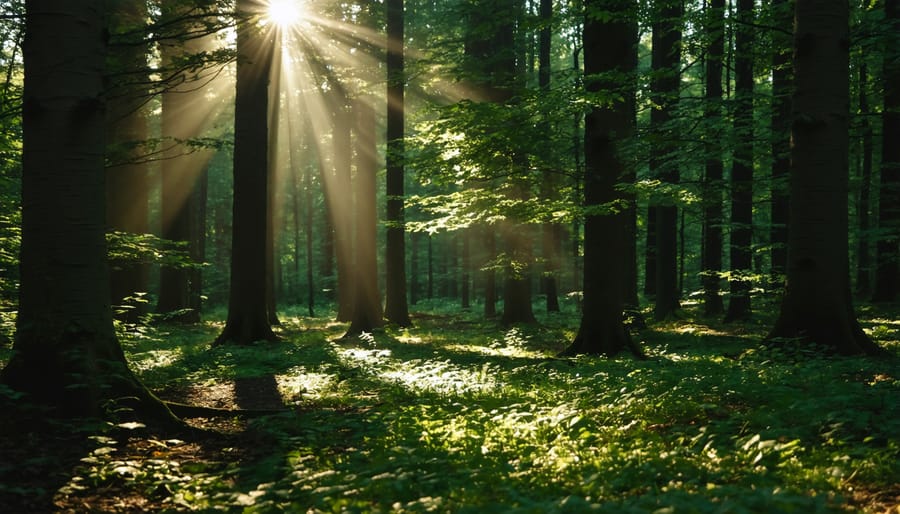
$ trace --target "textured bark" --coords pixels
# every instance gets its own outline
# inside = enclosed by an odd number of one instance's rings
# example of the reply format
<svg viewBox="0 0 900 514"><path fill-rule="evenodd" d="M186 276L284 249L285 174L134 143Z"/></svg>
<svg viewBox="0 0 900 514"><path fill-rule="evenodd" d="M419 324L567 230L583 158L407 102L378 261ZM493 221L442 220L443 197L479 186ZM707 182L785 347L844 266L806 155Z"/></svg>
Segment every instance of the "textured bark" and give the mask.
<svg viewBox="0 0 900 514"><path fill-rule="evenodd" d="M345 106L337 106L335 113L333 132L334 187L330 187L330 212L334 227L334 243L337 267L337 290L338 304L337 321L350 321L353 313L355 292L353 256L353 223L354 201L352 192L351 165L352 146L351 139L351 117Z"/></svg>
<svg viewBox="0 0 900 514"><path fill-rule="evenodd" d="M706 33L710 39L706 57L705 97L706 101L705 112L708 133L705 146L706 158L703 186L703 213L702 278L704 305L704 313L708 316L717 316L724 313L724 305L720 294L723 242L722 234L723 214L722 200L723 178L723 160L719 129L721 123L722 97L722 78L724 47L724 24L725 0L713 0L706 8Z"/></svg>
<svg viewBox="0 0 900 514"><path fill-rule="evenodd" d="M900 137L900 0L884 0L886 24L883 68L884 86L884 108L882 116L882 155L879 192L878 227L881 235L876 246L876 274L873 301L893 301L897 296L900 289L900 217Z"/></svg>
<svg viewBox="0 0 900 514"><path fill-rule="evenodd" d="M140 383L129 369L113 328L105 238L104 134L105 130L104 71L106 33L103 21L103 0L29 0L26 4L24 57L25 73L23 108L23 181L21 267L18 314L13 355L0 374L0 382L30 395L32 401L55 408L60 414L76 416L102 416L118 405L136 408L139 415L172 425L177 422L171 412Z"/></svg>
<svg viewBox="0 0 900 514"><path fill-rule="evenodd" d="M386 239L386 290L385 317L389 322L402 326L409 326L411 322L408 314L406 268L404 212L404 177L405 129L404 124L405 116L404 93L405 86L404 55L404 0L387 0L387 73L388 77L387 92L388 104L387 111L387 163L386 187L387 201L386 212L387 216Z"/></svg>
<svg viewBox="0 0 900 514"><path fill-rule="evenodd" d="M355 215L355 259L353 274L355 287L353 309L350 326L345 336L352 336L371 331L383 325L381 299L378 287L377 245L376 241L377 229L376 186L377 160L375 135L376 123L374 110L367 100L363 99L355 101L354 107L356 122L356 144L357 172L354 184L356 206Z"/></svg>
<svg viewBox="0 0 900 514"><path fill-rule="evenodd" d="M850 294L848 250L848 207L849 54L849 8L846 1L822 0L796 0L795 12L794 60L795 68L795 88L792 105L791 198L786 289L779 317L767 339L771 341L800 338L831 347L844 354L881 352L861 329L855 315Z"/></svg>
<svg viewBox="0 0 900 514"><path fill-rule="evenodd" d="M586 215L584 249L585 254L583 312L579 329L573 343L562 353L566 355L585 354L603 354L611 357L627 347L635 349L623 322L623 261L625 217L621 212L617 214ZM623 161L617 148L621 138L628 137L633 132L631 108L627 100L623 99L608 105L594 106L586 116L585 137L585 206L591 208L622 200L621 194L615 187L625 170ZM614 80L596 78L596 74L612 71L633 72L633 46L637 44L636 25L628 16L636 6L630 1L615 1L590 0L585 3L586 12L584 35L586 88L592 92L620 87ZM611 14L609 18L599 19L595 14L601 9Z"/></svg>
<svg viewBox="0 0 900 514"><path fill-rule="evenodd" d="M751 273L752 269L753 154L753 58L752 54L753 36L753 0L738 0L735 45L735 100L734 129L737 143L734 148L731 178L731 193L730 270L733 276L730 281L730 296L725 321L745 320L751 315L750 281L740 275Z"/></svg>
<svg viewBox="0 0 900 514"><path fill-rule="evenodd" d="M650 125L656 143L653 147L650 160L650 173L665 183L677 185L680 180L680 172L673 154L676 150L674 133L669 125L674 118L679 96L682 25L683 8L681 0L656 0L652 39L652 59L653 78L651 82L651 98L655 108L651 112ZM677 276L677 242L678 208L670 202L656 206L656 259L655 264L656 284L654 317L658 320L665 319L680 307Z"/></svg>
<svg viewBox="0 0 900 514"><path fill-rule="evenodd" d="M263 340L277 340L269 322L266 300L266 262L268 135L268 90L272 43L263 38L255 23L255 17L239 24L237 46L238 51L235 108L235 136L233 172L234 182L232 254L228 311L225 328L216 340L216 344L232 343L244 345ZM236 7L239 14L254 13L255 2L251 0L238 0Z"/></svg>

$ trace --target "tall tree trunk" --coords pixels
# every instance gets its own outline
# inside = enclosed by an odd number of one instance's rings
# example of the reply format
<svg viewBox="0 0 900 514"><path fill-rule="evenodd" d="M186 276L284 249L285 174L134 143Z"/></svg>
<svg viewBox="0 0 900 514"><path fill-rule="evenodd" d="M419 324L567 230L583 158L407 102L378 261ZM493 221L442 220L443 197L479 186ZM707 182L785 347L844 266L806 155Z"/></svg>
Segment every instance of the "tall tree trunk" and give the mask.
<svg viewBox="0 0 900 514"><path fill-rule="evenodd" d="M655 19L652 37L652 66L654 78L651 83L651 96L654 106L651 112L651 127L656 143L653 147L650 162L650 172L664 183L679 184L680 172L673 154L678 150L674 140L674 132L671 126L677 107L680 88L680 68L683 7L682 0L655 0ZM665 204L656 206L656 291L654 316L658 321L666 318L680 307L677 283L677 232L678 208L668 199Z"/></svg>
<svg viewBox="0 0 900 514"><path fill-rule="evenodd" d="M147 44L134 44L115 45L108 57L108 67L117 70L116 76L126 78L110 81L111 89L107 106L107 161L111 163L106 172L106 218L109 229L134 234L149 233L149 172L141 146L148 138L147 110L144 106L148 92L146 86L148 78L144 71L149 49ZM111 302L120 309L118 317L124 321L137 322L145 310L142 304L124 302L138 292L148 292L149 267L146 263L132 262L111 262ZM142 1L112 2L106 0L110 24L109 31L114 36L121 31L129 31L144 23L147 15L146 3Z"/></svg>
<svg viewBox="0 0 900 514"><path fill-rule="evenodd" d="M354 200L352 192L351 165L352 146L351 139L351 117L348 107L341 105L336 108L333 130L333 141L334 187L329 186L330 210L334 226L334 238L336 254L337 272L338 321L351 321L354 305L355 292L353 256L353 224Z"/></svg>
<svg viewBox="0 0 900 514"><path fill-rule="evenodd" d="M411 235L410 278L410 304L415 306L418 302L420 293L419 272L419 252L421 233L417 232L413 232Z"/></svg>
<svg viewBox="0 0 900 514"><path fill-rule="evenodd" d="M788 184L790 165L790 153L791 75L790 32L793 21L791 9L792 0L773 0L772 8L777 27L784 31L772 30L773 43L772 64L772 99L771 126L772 135L771 200L770 258L772 279L780 286L784 276L787 254L787 232L789 208L789 197Z"/></svg>
<svg viewBox="0 0 900 514"><path fill-rule="evenodd" d="M487 318L492 318L497 316L496 304L498 297L496 277L495 263L497 256L497 249L496 238L494 232L490 230L485 230L484 234L486 254L486 260L488 264L484 277L485 282L484 301L484 316Z"/></svg>
<svg viewBox="0 0 900 514"><path fill-rule="evenodd" d="M579 330L573 342L563 353L569 355L586 353L613 356L626 347L635 348L623 323L623 232L627 219L620 213L588 214L585 220L585 255L583 312ZM629 0L589 0L585 2L586 13L584 31L585 67L585 86L589 92L614 90L622 85L608 79L598 79L596 75L606 72L633 73L632 47L637 44L636 24L632 19L636 6ZM585 139L585 207L597 207L622 200L621 194L615 187L625 170L618 146L622 139L633 133L632 110L627 100L621 99L610 103L593 107L586 116ZM604 17L597 16L602 10Z"/></svg>
<svg viewBox="0 0 900 514"><path fill-rule="evenodd" d="M730 283L730 298L725 317L726 322L747 319L751 313L750 291L751 285L748 277L752 272L753 151L753 58L752 54L753 38L753 0L738 0L735 43L735 75L734 128L737 143L734 149L731 178L730 269L732 276Z"/></svg>
<svg viewBox="0 0 900 514"><path fill-rule="evenodd" d="M779 317L767 339L774 341L801 338L832 347L843 354L880 353L879 349L862 330L856 318L850 295L848 248L849 86L849 9L847 1L817 0L796 0L795 15L794 60L795 87L792 106L791 198L789 219L787 281Z"/></svg>
<svg viewBox="0 0 900 514"><path fill-rule="evenodd" d="M385 317L389 322L402 326L409 326L411 322L409 317L407 299L404 212L404 175L405 131L404 122L405 116L404 93L405 86L404 55L404 0L387 0L387 73L388 77L387 94L387 165L386 188L387 197L386 258L386 292Z"/></svg>
<svg viewBox="0 0 900 514"><path fill-rule="evenodd" d="M266 178L267 182L266 217L265 249L266 253L266 270L265 275L266 297L266 308L269 323L274 326L280 325L277 313L277 300L276 278L278 265L276 261L276 247L277 243L275 231L280 215L277 204L276 185L282 182L282 164L279 158L281 113L283 108L281 100L281 93L282 85L278 82L275 87L269 89L269 97L268 101L270 106L267 116L268 123L267 158ZM281 52L273 52L273 63L270 69L281 70Z"/></svg>
<svg viewBox="0 0 900 514"><path fill-rule="evenodd" d="M706 57L706 101L705 114L707 129L705 150L706 154L705 173L703 183L703 196L704 214L703 218L702 279L704 294L704 313L708 316L717 316L724 313L724 306L720 293L723 242L722 235L723 216L722 205L723 175L723 164L720 129L722 109L722 78L724 47L724 22L725 0L712 0L706 9L706 31L710 39Z"/></svg>
<svg viewBox="0 0 900 514"><path fill-rule="evenodd" d="M861 121L862 143L861 148L862 160L860 172L860 190L857 210L858 226L858 237L856 290L858 294L866 296L871 293L870 246L869 234L870 224L870 202L873 164L873 132L868 117L870 113L867 91L868 75L867 66L861 54L862 61L859 68L859 109Z"/></svg>
<svg viewBox="0 0 900 514"><path fill-rule="evenodd" d="M876 246L876 275L873 301L893 301L897 296L900 285L900 221L900 142L900 0L885 0L885 21L887 25L883 62L884 106L882 117L882 153L878 216L880 237Z"/></svg>
<svg viewBox="0 0 900 514"><path fill-rule="evenodd" d="M266 301L266 245L268 184L266 171L268 167L268 87L273 45L258 29L257 18L253 15L255 2L251 0L238 0L236 6L239 15L246 18L238 25L237 40L237 73L235 107L233 181L234 185L232 251L228 313L225 327L214 344L249 344L255 341L277 339L270 326Z"/></svg>
<svg viewBox="0 0 900 514"><path fill-rule="evenodd" d="M383 326L381 298L378 288L377 235L376 183L377 163L375 132L376 126L375 113L373 108L366 99L357 99L354 105L357 123L356 147L357 169L355 184L356 209L355 214L355 256L354 275L355 291L351 323L345 336L354 336Z"/></svg>
<svg viewBox="0 0 900 514"><path fill-rule="evenodd" d="M143 386L129 368L113 327L105 237L104 133L105 129L104 72L107 32L103 22L105 3L101 0L28 0L25 5L23 128L22 240L18 315L12 357L0 373L0 382L29 396L29 401L55 408L61 414L75 416L102 416L105 412L130 407L145 418L170 425L177 424L173 414Z"/></svg>
<svg viewBox="0 0 900 514"><path fill-rule="evenodd" d="M544 272L542 276L542 289L546 299L546 312L559 312L560 308L558 296L558 279L562 239L561 227L559 223L550 222L542 224L542 246L544 262ZM553 11L552 0L540 0L539 9L539 16L542 24L539 35L539 87L546 92L550 90L551 76L551 51ZM547 170L544 174L542 182L542 196L551 200L555 195L558 188L558 175ZM548 122L546 130L552 130Z"/></svg>

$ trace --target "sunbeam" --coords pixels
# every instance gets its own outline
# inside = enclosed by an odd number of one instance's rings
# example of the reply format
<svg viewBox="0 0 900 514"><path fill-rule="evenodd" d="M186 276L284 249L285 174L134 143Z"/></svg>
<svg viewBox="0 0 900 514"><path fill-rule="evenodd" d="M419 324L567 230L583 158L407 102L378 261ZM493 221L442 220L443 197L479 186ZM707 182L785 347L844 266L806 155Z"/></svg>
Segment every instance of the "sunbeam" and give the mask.
<svg viewBox="0 0 900 514"><path fill-rule="evenodd" d="M294 27L303 21L306 15L304 2L301 0L270 0L267 8L266 19L269 22L282 29L289 29Z"/></svg>

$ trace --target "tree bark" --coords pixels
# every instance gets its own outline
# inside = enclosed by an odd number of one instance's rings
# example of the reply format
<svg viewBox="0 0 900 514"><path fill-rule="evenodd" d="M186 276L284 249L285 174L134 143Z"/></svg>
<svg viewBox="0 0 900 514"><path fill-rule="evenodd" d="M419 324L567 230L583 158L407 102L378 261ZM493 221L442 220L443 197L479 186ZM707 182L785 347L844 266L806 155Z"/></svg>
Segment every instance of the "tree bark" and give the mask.
<svg viewBox="0 0 900 514"><path fill-rule="evenodd" d="M800 338L831 347L843 354L878 354L880 350L861 329L855 315L850 293L848 249L849 101L849 6L845 0L797 0L795 10L794 61L795 85L792 107L791 196L789 220L787 282L779 317L767 339L774 342Z"/></svg>
<svg viewBox="0 0 900 514"><path fill-rule="evenodd" d="M371 331L383 325L381 299L378 287L377 243L376 175L377 171L375 131L376 125L374 109L366 99L358 99L354 105L357 123L356 147L357 169L355 184L356 207L355 216L355 230L354 301L351 322L345 337L354 336Z"/></svg>
<svg viewBox="0 0 900 514"><path fill-rule="evenodd" d="M705 98L705 116L707 124L707 137L705 147L706 156L705 171L703 182L703 218L702 277L704 305L704 315L709 316L717 316L724 313L724 306L720 292L723 241L722 236L723 214L722 208L723 164L720 128L722 111L722 78L724 47L724 24L725 0L713 0L706 8L706 30L709 41L706 57Z"/></svg>
<svg viewBox="0 0 900 514"><path fill-rule="evenodd" d="M650 173L665 183L677 185L680 180L680 172L674 154L677 148L674 141L674 132L671 126L677 107L680 90L680 69L683 7L682 0L656 0L652 39L652 59L653 79L651 83L651 96L654 107L651 112L651 128L655 142L650 159ZM677 276L677 237L678 209L671 199L664 204L656 206L656 257L655 264L656 284L654 317L661 321L673 314L680 306Z"/></svg>
<svg viewBox="0 0 900 514"><path fill-rule="evenodd" d="M859 109L861 121L862 142L861 147L862 160L860 168L860 189L857 208L858 232L856 293L865 296L871 293L871 279L870 238L869 234L870 226L871 191L873 164L873 131L868 118L870 111L867 92L868 74L866 62L862 61L859 67L859 79L858 83L859 95ZM864 60L864 56L859 56Z"/></svg>
<svg viewBox="0 0 900 514"><path fill-rule="evenodd" d="M753 36L753 0L738 0L735 45L735 97L734 130L737 143L734 149L731 179L731 195L730 270L732 274L730 281L730 297L724 321L735 321L747 319L751 313L750 289L751 285L747 276L752 272L753 150L753 58L752 54Z"/></svg>
<svg viewBox="0 0 900 514"><path fill-rule="evenodd" d="M614 210L604 214L588 213L585 220L584 302L580 327L575 339L562 354L601 354L613 356L625 348L635 348L623 323L623 233L626 221L623 213ZM585 86L590 93L621 87L615 80L596 76L606 72L633 73L633 45L637 45L636 24L631 18L636 7L633 2L625 0L587 0L585 4L586 13L584 29L585 69ZM632 111L628 101L623 98L609 104L593 106L586 116L585 137L585 207L589 209L621 202L623 198L616 186L625 170L618 146L621 140L633 134ZM601 11L609 15L600 18Z"/></svg>
<svg viewBox="0 0 900 514"><path fill-rule="evenodd" d="M238 14L246 18L239 24L237 46L238 50L235 107L235 131L233 175L234 184L232 254L228 311L226 325L214 344L232 343L244 345L263 340L272 341L277 340L269 322L266 298L266 245L268 189L267 177L268 161L268 86L273 44L258 31L257 18L253 15L255 2L251 0L238 0L236 7Z"/></svg>
<svg viewBox="0 0 900 514"><path fill-rule="evenodd" d="M167 408L143 386L129 368L113 327L105 237L104 134L105 130L104 65L107 32L103 22L104 4L102 0L28 0L26 4L24 57L22 234L19 306L13 356L0 373L0 381L15 390L29 394L32 401L55 408L62 415L99 417L126 403L141 416L158 424L177 426L177 420Z"/></svg>
<svg viewBox="0 0 900 514"><path fill-rule="evenodd" d="M388 77L387 92L387 146L386 165L387 169L386 182L387 205L386 250L386 289L385 318L390 322L403 327L411 325L408 309L407 296L404 213L404 184L405 120L404 91L405 87L404 54L404 0L387 0L387 73Z"/></svg>
<svg viewBox="0 0 900 514"><path fill-rule="evenodd" d="M783 281L787 255L787 232L789 208L789 196L788 185L790 165L790 117L791 111L790 98L792 83L790 44L790 35L775 30L771 32L774 39L772 58L772 96L771 129L772 133L771 204L770 254L772 279L779 287ZM785 31L791 31L792 25L791 0L773 0L772 7L777 26Z"/></svg>

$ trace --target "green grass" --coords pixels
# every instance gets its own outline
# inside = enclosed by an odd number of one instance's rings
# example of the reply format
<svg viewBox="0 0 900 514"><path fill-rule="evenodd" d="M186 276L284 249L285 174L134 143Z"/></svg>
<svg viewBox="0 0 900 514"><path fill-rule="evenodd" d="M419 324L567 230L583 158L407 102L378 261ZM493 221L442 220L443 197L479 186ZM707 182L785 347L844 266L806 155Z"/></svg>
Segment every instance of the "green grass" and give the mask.
<svg viewBox="0 0 900 514"><path fill-rule="evenodd" d="M258 442L251 457L203 459L185 463L166 458L165 448L183 443L159 441L159 457L125 459L118 453L103 450L88 457L65 492L76 495L115 482L139 494L156 495L168 509L243 512L749 512L811 512L876 511L894 504L900 491L900 370L897 359L823 357L812 346L789 351L762 348L759 343L768 321L737 327L707 324L698 318L654 325L640 336L651 359L552 358L566 345L578 323L575 315L543 316L541 326L504 329L473 314L418 316L412 329L392 329L348 341L338 340L345 325L284 313L281 343L242 348L209 348L221 324L213 321L194 328L156 327L129 332L121 338L134 367L152 390L175 391L188 386L212 387L235 379L272 376L291 413L252 420L248 430ZM892 315L867 307L865 327L896 356L900 351L900 323ZM116 445L100 439L98 449Z"/></svg>

